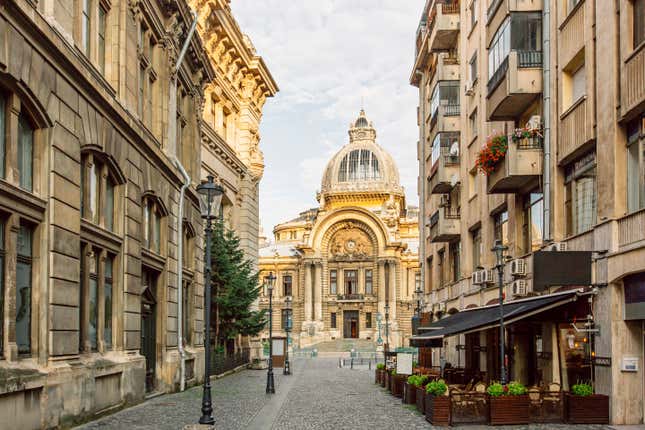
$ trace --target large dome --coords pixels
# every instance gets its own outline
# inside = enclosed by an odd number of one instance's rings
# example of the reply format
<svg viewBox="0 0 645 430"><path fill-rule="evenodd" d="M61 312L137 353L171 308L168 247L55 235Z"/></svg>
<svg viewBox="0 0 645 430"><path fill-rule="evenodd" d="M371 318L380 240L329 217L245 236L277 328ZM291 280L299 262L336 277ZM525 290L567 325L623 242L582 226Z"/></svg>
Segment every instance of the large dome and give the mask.
<svg viewBox="0 0 645 430"><path fill-rule="evenodd" d="M371 122L365 117L365 112L361 110L358 118L350 124L349 134L350 142L331 158L327 165L322 178L321 195L358 192L376 192L394 194L404 194L400 183L398 170L391 156L375 142L376 134Z"/></svg>

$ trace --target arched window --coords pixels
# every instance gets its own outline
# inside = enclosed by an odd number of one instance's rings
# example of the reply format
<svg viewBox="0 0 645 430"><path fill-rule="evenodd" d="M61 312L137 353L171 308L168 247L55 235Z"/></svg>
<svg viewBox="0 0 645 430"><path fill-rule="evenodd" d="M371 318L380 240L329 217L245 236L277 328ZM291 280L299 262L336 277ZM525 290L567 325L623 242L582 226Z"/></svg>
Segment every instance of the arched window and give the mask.
<svg viewBox="0 0 645 430"><path fill-rule="evenodd" d="M380 169L378 159L371 150L364 149L357 149L350 152L344 156L339 165L338 182L349 182L362 181L377 180L381 179Z"/></svg>

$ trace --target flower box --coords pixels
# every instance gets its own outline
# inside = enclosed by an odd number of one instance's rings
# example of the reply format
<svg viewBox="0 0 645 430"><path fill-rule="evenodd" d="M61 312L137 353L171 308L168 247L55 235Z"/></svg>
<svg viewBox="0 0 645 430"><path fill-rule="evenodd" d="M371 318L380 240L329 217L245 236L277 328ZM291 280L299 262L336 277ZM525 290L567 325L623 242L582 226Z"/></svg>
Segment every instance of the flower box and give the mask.
<svg viewBox="0 0 645 430"><path fill-rule="evenodd" d="M489 400L490 410L490 424L495 425L524 424L529 424L529 405L530 401L528 395L503 395L501 396L490 396Z"/></svg>
<svg viewBox="0 0 645 430"><path fill-rule="evenodd" d="M397 374L392 376L392 383L391 381L392 387L391 392L393 396L399 397L399 398L403 396L403 389L405 381L408 377L405 375L399 375Z"/></svg>
<svg viewBox="0 0 645 430"><path fill-rule="evenodd" d="M404 382L403 389L403 403L408 404L415 404L416 402L416 395L417 393L416 386L412 385L407 382Z"/></svg>
<svg viewBox="0 0 645 430"><path fill-rule="evenodd" d="M421 414L425 414L425 401L426 393L425 386L420 386L422 387L416 387L416 403L417 409Z"/></svg>
<svg viewBox="0 0 645 430"><path fill-rule="evenodd" d="M385 372L384 383L385 381L384 386L386 389L391 391L391 381L392 377L389 371L387 371Z"/></svg>
<svg viewBox="0 0 645 430"><path fill-rule="evenodd" d="M381 384L384 377L384 375L385 371L382 369L376 369L375 372L375 383L377 384Z"/></svg>
<svg viewBox="0 0 645 430"><path fill-rule="evenodd" d="M565 395L565 410L566 422L573 424L605 424L609 423L609 399L608 395L594 394L587 396L578 396L567 393Z"/></svg>
<svg viewBox="0 0 645 430"><path fill-rule="evenodd" d="M425 411L426 421L427 421L434 425L443 426L450 426L450 408L451 404L450 397L446 395L436 396L430 394L426 394L425 399Z"/></svg>

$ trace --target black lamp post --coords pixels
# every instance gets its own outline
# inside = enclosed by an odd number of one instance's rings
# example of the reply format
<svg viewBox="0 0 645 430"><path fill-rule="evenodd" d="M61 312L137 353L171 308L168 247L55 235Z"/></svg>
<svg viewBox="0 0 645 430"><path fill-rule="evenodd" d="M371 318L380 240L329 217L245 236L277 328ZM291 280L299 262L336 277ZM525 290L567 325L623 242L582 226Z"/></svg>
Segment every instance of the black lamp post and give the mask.
<svg viewBox="0 0 645 430"><path fill-rule="evenodd" d="M205 333L204 339L205 359L205 370L201 412L203 412L198 423L210 425L214 424L213 412L211 394L210 371L210 357L211 299L211 249L212 221L217 215L220 209L224 189L219 185L213 182L213 176L209 175L207 181L197 186L196 190L198 194L200 207L201 216L206 220L205 233L205 241L204 278L205 276L204 309Z"/></svg>
<svg viewBox="0 0 645 430"><path fill-rule="evenodd" d="M505 338L504 315L503 307L504 297L503 274L504 276L504 251L508 249L500 240L496 240L494 247L490 250L495 252L497 265L496 266L498 273L499 299L500 336L500 360L501 368L500 381L502 385L506 384L505 348Z"/></svg>
<svg viewBox="0 0 645 430"><path fill-rule="evenodd" d="M389 351L389 303L386 303L384 308L385 314L385 332L386 340L385 349L384 347L385 354L383 355L387 356L387 352ZM386 360L387 362L387 357Z"/></svg>
<svg viewBox="0 0 645 430"><path fill-rule="evenodd" d="M274 379L272 357L273 353L272 330L272 294L274 285L276 278L271 271L269 275L264 278L265 284L267 288L269 296L269 349L268 370L267 377L266 394L275 394Z"/></svg>
<svg viewBox="0 0 645 430"><path fill-rule="evenodd" d="M421 287L421 278L420 273L416 273L415 278L415 293L417 301L417 305L416 312L418 318L419 316L420 319L421 313L421 303L423 295L423 291Z"/></svg>
<svg viewBox="0 0 645 430"><path fill-rule="evenodd" d="M284 329L286 334L286 341L285 362L283 370L283 375L291 375L290 369L289 352L289 334L291 330L292 324L292 300L291 296L286 296L284 302L284 307L287 320L286 321Z"/></svg>

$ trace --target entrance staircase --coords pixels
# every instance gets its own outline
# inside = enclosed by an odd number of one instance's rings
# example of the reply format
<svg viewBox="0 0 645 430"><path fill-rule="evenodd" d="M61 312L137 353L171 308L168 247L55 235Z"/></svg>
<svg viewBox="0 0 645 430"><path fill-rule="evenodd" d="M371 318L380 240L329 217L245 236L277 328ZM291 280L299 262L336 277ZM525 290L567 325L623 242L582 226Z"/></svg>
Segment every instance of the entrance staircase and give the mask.
<svg viewBox="0 0 645 430"><path fill-rule="evenodd" d="M361 339L339 339L335 340L326 341L311 345L306 349L311 350L316 349L319 356L338 357L345 356L349 357L351 351L353 350L360 355L368 356L376 353L376 344L374 341Z"/></svg>

